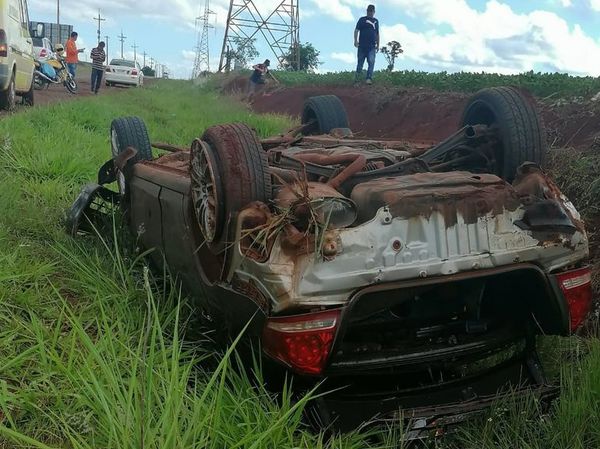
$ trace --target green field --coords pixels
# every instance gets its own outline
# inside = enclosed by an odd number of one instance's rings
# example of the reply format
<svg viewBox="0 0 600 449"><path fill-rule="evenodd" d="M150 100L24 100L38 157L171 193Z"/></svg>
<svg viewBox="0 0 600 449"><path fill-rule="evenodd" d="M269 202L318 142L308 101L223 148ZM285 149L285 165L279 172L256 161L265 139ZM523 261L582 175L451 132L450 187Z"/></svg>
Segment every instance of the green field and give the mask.
<svg viewBox="0 0 600 449"><path fill-rule="evenodd" d="M134 247L115 233L116 238L73 240L64 234L62 224L63 214L82 184L95 178L97 169L109 156L108 130L112 119L121 115L139 115L146 121L153 140L185 146L212 124L235 121L248 122L264 136L285 130L292 123L288 117L252 115L242 104L183 82L156 82L152 87L33 109L1 120L0 179L0 334L0 447L79 448L333 448L400 447L401 428L375 429L369 434L350 434L329 439L309 433L301 424L301 413L309 397L294 403L285 391L278 400L233 367L237 360L230 354L218 354L194 320L193 301L180 297L167 279L154 277ZM500 403L488 416L461 429L459 435L434 443L430 447L581 448L600 447L600 343L596 338L543 339L544 358L564 390L560 401L546 414L533 399L517 409ZM586 210L593 212L592 194L583 180L593 178L596 160L592 154L580 168L581 177L568 170L556 173L565 190L587 196Z"/></svg>
<svg viewBox="0 0 600 449"><path fill-rule="evenodd" d="M590 97L600 92L600 79L592 76L577 77L559 73L542 73L528 72L516 75L504 75L489 73L450 73L444 72L432 73L412 71L397 71L393 72L379 71L374 74L374 80L376 85L399 87L423 87L441 91L475 92L481 88L510 85L525 88L538 97L571 97L575 96ZM351 86L354 82L354 72L342 72L319 74L313 74L297 72L286 72L276 71L274 73L279 81L286 86L312 85L319 86Z"/></svg>

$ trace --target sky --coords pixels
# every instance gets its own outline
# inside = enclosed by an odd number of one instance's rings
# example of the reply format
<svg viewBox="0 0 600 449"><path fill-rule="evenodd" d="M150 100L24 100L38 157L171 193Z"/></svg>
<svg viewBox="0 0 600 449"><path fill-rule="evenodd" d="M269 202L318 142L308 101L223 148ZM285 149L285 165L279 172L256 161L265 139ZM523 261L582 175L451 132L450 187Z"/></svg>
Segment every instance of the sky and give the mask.
<svg viewBox="0 0 600 449"><path fill-rule="evenodd" d="M545 72L562 72L571 74L600 76L600 0L382 0L373 2L376 6L376 17L380 20L381 45L391 40L399 41L405 51L395 65L400 70L495 72L511 74L531 70ZM72 24L79 33L78 46L89 50L96 45L97 23L92 19L100 12L107 20L102 23L102 36L108 35L109 57L120 56L120 44L117 37L122 31L127 37L124 46L125 57L133 58L133 44L138 45L138 60L142 63L144 50L151 57L168 67L171 77L189 78L192 71L197 40L196 18L204 11L205 0L60 0L61 23ZM368 1L356 0L300 0L300 41L312 43L320 52L321 65L318 72L354 70L356 62L353 35L355 23L365 12ZM229 0L210 0L211 23L214 27L209 33L211 68L217 67L221 48ZM56 22L56 0L29 0L30 20ZM254 0L257 6L266 17L282 0ZM256 59L275 58L262 41L256 43L261 55ZM384 69L387 65L381 53L377 58L376 69Z"/></svg>

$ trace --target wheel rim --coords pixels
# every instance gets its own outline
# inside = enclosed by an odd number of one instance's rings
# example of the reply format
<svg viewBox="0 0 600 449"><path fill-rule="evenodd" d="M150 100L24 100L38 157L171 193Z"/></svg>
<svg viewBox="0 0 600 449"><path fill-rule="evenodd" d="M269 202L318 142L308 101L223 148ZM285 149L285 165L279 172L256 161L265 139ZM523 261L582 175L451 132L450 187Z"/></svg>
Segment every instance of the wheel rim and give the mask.
<svg viewBox="0 0 600 449"><path fill-rule="evenodd" d="M111 147L113 159L117 157L120 152L117 133L115 129L111 129ZM125 177L121 170L115 166L116 175L119 191L122 197L126 191L126 182Z"/></svg>
<svg viewBox="0 0 600 449"><path fill-rule="evenodd" d="M198 223L203 236L207 243L213 243L217 237L217 233L219 229L221 199L218 194L219 187L218 182L218 177L214 170L213 158L209 151L208 145L196 139L192 146L191 168L190 173L192 184L192 198Z"/></svg>

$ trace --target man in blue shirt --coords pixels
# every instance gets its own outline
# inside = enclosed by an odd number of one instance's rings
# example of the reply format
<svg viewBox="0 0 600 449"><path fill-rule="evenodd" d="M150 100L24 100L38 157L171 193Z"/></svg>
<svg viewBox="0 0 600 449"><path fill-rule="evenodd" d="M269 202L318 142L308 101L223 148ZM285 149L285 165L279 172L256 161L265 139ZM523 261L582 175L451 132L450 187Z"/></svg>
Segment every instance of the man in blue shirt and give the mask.
<svg viewBox="0 0 600 449"><path fill-rule="evenodd" d="M375 6L371 4L367 8L367 15L360 18L357 23L354 33L354 46L358 49L357 54L358 61L355 80L358 82L362 74L365 58L367 60L368 66L366 81L367 84L372 84L372 79L375 62L375 57L379 47L379 21L374 17L375 11Z"/></svg>

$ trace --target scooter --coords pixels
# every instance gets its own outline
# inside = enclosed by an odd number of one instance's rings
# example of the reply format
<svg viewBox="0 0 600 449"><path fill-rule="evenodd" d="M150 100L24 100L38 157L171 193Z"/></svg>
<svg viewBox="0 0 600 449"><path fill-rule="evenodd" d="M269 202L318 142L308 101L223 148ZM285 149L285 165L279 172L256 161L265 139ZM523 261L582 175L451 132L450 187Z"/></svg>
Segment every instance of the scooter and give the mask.
<svg viewBox="0 0 600 449"><path fill-rule="evenodd" d="M45 61L35 61L34 78L34 88L39 89L48 88L50 84L63 84L68 91L73 94L77 94L77 84L68 69L62 54L64 50L63 46L58 46L55 50L55 56Z"/></svg>

